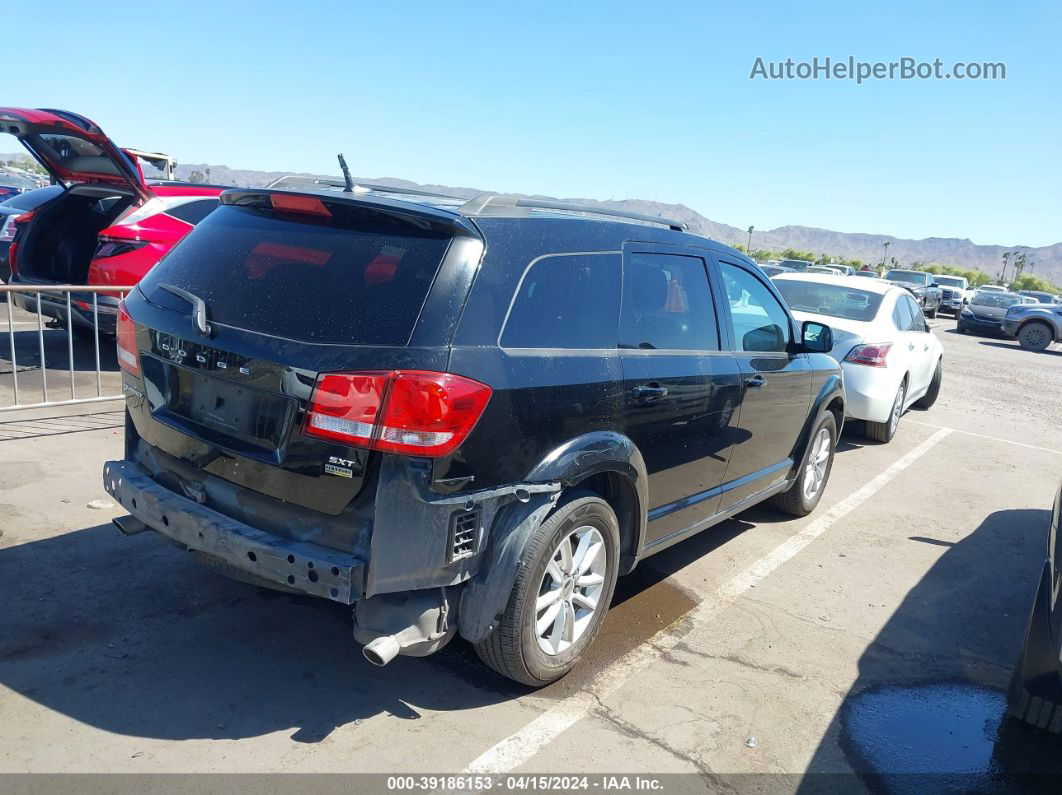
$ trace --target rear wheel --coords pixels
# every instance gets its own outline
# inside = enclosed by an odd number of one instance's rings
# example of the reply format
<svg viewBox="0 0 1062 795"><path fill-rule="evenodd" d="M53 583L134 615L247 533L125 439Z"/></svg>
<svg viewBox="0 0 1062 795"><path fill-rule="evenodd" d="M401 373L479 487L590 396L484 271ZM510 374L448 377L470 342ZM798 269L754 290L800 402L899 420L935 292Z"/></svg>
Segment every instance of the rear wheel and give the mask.
<svg viewBox="0 0 1062 795"><path fill-rule="evenodd" d="M906 395L906 380L901 383L895 397L888 420L882 423L869 421L865 421L865 435L872 440L884 443L888 443L894 438L903 409Z"/></svg>
<svg viewBox="0 0 1062 795"><path fill-rule="evenodd" d="M925 313L928 318L935 319L937 316L939 309L939 303L933 310Z"/></svg>
<svg viewBox="0 0 1062 795"><path fill-rule="evenodd" d="M942 360L938 360L931 382L927 391L915 404L916 408L927 409L932 408L938 397L942 381Z"/></svg>
<svg viewBox="0 0 1062 795"><path fill-rule="evenodd" d="M618 572L619 550L619 528L615 514L605 501L592 492L577 492L541 524L529 541L520 561L517 576L501 621L488 638L476 646L477 653L486 664L506 677L531 686L542 686L561 678L574 667L599 630L612 597Z"/></svg>
<svg viewBox="0 0 1062 795"><path fill-rule="evenodd" d="M789 489L771 498L772 504L780 510L794 516L805 516L813 511L820 500L831 472L837 437L837 423L832 411L827 411L816 426L801 465L798 476Z"/></svg>
<svg viewBox="0 0 1062 795"><path fill-rule="evenodd" d="M1040 322L1031 322L1022 327L1019 331L1017 336L1020 344L1023 349L1035 351L1039 352L1045 350L1053 340L1053 335L1052 330L1047 324Z"/></svg>

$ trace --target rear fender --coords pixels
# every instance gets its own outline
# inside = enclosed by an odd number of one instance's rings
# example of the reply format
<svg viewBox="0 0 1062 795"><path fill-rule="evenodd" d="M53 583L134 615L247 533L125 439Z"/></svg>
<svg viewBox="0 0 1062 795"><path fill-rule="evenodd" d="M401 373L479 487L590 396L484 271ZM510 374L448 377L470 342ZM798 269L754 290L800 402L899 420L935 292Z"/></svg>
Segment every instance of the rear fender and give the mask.
<svg viewBox="0 0 1062 795"><path fill-rule="evenodd" d="M455 585L472 577L480 566L483 549L491 543L486 531L496 523L500 510L513 503L522 507L548 505L561 488L559 483L520 483L450 495L441 495L431 490L432 466L431 460L384 454L380 469L365 590L366 596ZM454 523L457 518L469 519L476 525L471 553L453 559L450 546Z"/></svg>
<svg viewBox="0 0 1062 795"><path fill-rule="evenodd" d="M549 453L528 475L527 482L556 484L555 491L531 494L526 502L509 503L498 513L490 530L488 543L477 573L464 588L459 609L459 632L467 640L475 644L485 639L496 626L497 618L504 610L514 584L521 556L532 534L553 509L563 488L572 487L595 475L606 473L616 473L628 479L637 497L631 539L624 551L627 570L631 567L643 543L647 518L647 479L644 461L633 442L621 434L601 430L578 437Z"/></svg>

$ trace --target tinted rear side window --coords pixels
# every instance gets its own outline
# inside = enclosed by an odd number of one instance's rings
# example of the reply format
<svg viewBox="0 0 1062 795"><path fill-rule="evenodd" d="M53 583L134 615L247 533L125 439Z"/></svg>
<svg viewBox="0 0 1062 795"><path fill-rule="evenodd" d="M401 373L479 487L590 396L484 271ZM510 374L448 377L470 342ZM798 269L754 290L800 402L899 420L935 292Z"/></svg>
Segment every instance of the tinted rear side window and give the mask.
<svg viewBox="0 0 1062 795"><path fill-rule="evenodd" d="M621 275L620 254L560 254L544 257L534 262L523 276L501 335L501 346L507 348L587 349L611 349L617 346Z"/></svg>
<svg viewBox="0 0 1062 795"><path fill-rule="evenodd" d="M189 224L196 225L206 218L211 212L219 206L219 200L215 198L209 198L200 200L190 201L167 210L166 214L170 215Z"/></svg>
<svg viewBox="0 0 1062 795"><path fill-rule="evenodd" d="M621 347L644 349L705 351L719 349L719 334L704 261L700 257L635 252L630 255L625 276Z"/></svg>
<svg viewBox="0 0 1062 795"><path fill-rule="evenodd" d="M150 301L180 311L189 311L186 304L157 286L166 283L189 291L203 299L214 322L281 337L314 342L387 345L406 345L451 237L407 221L354 207L337 211L327 222L313 223L313 219L288 217L258 208L223 205L209 215L140 282Z"/></svg>

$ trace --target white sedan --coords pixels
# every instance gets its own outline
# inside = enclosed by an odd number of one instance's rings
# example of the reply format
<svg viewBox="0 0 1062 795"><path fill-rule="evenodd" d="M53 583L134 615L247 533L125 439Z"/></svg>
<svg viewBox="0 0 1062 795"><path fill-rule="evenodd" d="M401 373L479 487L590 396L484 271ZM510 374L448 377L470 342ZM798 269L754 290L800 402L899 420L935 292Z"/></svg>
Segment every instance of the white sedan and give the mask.
<svg viewBox="0 0 1062 795"><path fill-rule="evenodd" d="M887 281L875 281L853 277L796 273L778 275L772 280L799 321L809 320L829 325L833 332L833 355L843 368L847 416L865 421L867 437L882 442L891 442L903 413L910 407L929 408L937 400L942 378L942 346L930 329L918 304L907 290Z"/></svg>

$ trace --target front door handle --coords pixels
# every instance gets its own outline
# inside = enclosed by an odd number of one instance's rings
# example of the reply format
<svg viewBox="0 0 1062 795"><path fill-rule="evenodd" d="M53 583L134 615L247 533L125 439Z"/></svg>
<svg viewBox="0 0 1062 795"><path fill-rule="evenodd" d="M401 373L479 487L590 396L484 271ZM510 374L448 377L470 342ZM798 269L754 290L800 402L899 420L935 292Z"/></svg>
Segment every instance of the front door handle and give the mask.
<svg viewBox="0 0 1062 795"><path fill-rule="evenodd" d="M667 388L656 383L650 383L635 387L631 392L636 402L643 403L650 403L666 396L668 392Z"/></svg>
<svg viewBox="0 0 1062 795"><path fill-rule="evenodd" d="M757 374L745 380L746 387L753 389L759 389L765 384L765 380L762 375Z"/></svg>

